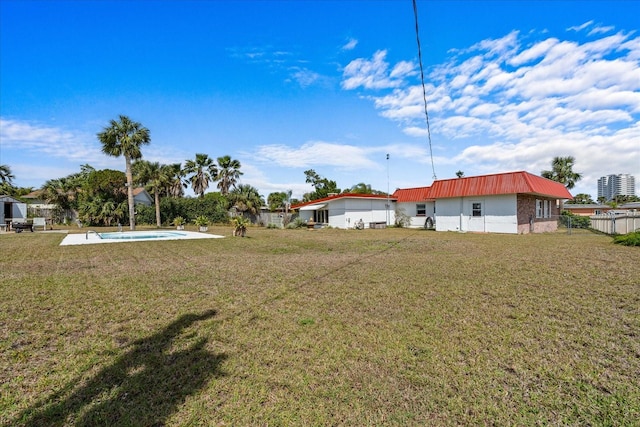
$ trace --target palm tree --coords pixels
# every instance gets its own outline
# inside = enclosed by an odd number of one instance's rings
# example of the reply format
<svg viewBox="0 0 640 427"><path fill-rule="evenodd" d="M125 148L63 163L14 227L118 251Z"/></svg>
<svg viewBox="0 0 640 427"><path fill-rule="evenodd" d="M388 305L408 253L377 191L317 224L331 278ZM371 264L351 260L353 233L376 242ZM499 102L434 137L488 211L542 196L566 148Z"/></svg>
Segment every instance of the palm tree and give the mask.
<svg viewBox="0 0 640 427"><path fill-rule="evenodd" d="M81 204L78 210L79 216L83 222L91 225L96 224L103 222L106 224L105 216L106 210L103 211L105 204L105 202L100 196L93 198L86 203Z"/></svg>
<svg viewBox="0 0 640 427"><path fill-rule="evenodd" d="M8 165L0 165L0 180L2 183L11 184L15 176L12 174L11 169Z"/></svg>
<svg viewBox="0 0 640 427"><path fill-rule="evenodd" d="M170 181L171 177L168 173L172 172L166 167L168 165L162 165L158 162L152 162L141 160L133 163L133 169L135 176L135 181L139 184L143 185L149 189L154 195L155 210L157 227L161 227L160 204L160 193L166 188Z"/></svg>
<svg viewBox="0 0 640 427"><path fill-rule="evenodd" d="M105 225L110 226L113 219L115 215L114 213L116 208L116 204L112 200L108 200L103 203L100 211L98 219L104 223Z"/></svg>
<svg viewBox="0 0 640 427"><path fill-rule="evenodd" d="M211 158L207 154L197 153L195 160L187 160L185 163L184 173L192 175L187 179L191 184L193 191L201 197L204 197L204 193L208 187L210 182L217 174L217 169Z"/></svg>
<svg viewBox="0 0 640 427"><path fill-rule="evenodd" d="M552 170L545 170L541 172L541 176L563 184L568 189L572 189L575 185L583 176L579 173L573 172L573 167L575 162L575 158L571 156L566 157L554 157L552 161Z"/></svg>
<svg viewBox="0 0 640 427"><path fill-rule="evenodd" d="M350 189L346 190L346 192L348 192L356 194L372 194L373 192L371 185L363 182L361 182L351 187Z"/></svg>
<svg viewBox="0 0 640 427"><path fill-rule="evenodd" d="M170 178L165 189L165 192L168 196L176 198L182 197L184 194L184 189L188 185L182 181L185 175L182 168L180 163L174 163L176 164L164 165L162 167L166 169L166 173Z"/></svg>
<svg viewBox="0 0 640 427"><path fill-rule="evenodd" d="M133 184L132 161L142 158L141 146L150 143L150 131L137 122L133 122L128 116L120 115L118 121L112 119L109 126L105 127L97 136L103 146L101 151L110 156L117 157L124 156L125 160L128 195L130 229L135 231L135 211L133 189Z"/></svg>
<svg viewBox="0 0 640 427"><path fill-rule="evenodd" d="M74 174L66 177L46 181L42 188L43 192L43 197L46 202L51 204L55 204L64 211L72 210L77 207L77 196L81 189L82 183Z"/></svg>
<svg viewBox="0 0 640 427"><path fill-rule="evenodd" d="M249 185L241 185L236 186L229 194L229 197L233 206L244 215L245 211L255 216L259 213L261 207L265 204L263 198L257 189Z"/></svg>
<svg viewBox="0 0 640 427"><path fill-rule="evenodd" d="M217 187L219 188L222 195L227 195L231 187L235 187L239 177L244 174L240 170L241 165L239 161L234 159L227 155L217 158L218 170L214 178L218 183Z"/></svg>

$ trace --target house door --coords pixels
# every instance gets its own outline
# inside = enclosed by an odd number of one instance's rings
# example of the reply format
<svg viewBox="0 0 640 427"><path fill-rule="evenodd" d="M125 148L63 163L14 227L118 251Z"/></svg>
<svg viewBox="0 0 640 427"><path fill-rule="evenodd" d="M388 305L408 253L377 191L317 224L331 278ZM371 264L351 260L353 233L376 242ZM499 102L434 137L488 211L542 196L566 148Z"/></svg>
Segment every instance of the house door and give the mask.
<svg viewBox="0 0 640 427"><path fill-rule="evenodd" d="M6 220L10 220L13 218L12 209L13 203L5 202L4 205L4 219Z"/></svg>
<svg viewBox="0 0 640 427"><path fill-rule="evenodd" d="M468 231L475 232L485 232L484 202L476 200L475 201L471 201L470 205L471 211L469 217L468 227Z"/></svg>

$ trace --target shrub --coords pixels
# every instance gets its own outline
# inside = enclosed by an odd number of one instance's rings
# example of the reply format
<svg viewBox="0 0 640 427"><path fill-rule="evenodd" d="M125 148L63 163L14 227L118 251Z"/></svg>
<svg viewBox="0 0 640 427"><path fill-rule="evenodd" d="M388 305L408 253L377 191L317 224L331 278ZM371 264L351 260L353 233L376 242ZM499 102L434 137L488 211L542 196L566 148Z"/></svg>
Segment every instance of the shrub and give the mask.
<svg viewBox="0 0 640 427"><path fill-rule="evenodd" d="M150 225L156 223L155 208L152 204L148 206L143 204L137 204L135 207L136 213L135 218L137 224L141 224Z"/></svg>
<svg viewBox="0 0 640 427"><path fill-rule="evenodd" d="M186 222L184 218L180 216L178 216L174 218L172 222L172 225L177 226L181 226L185 225Z"/></svg>
<svg viewBox="0 0 640 427"><path fill-rule="evenodd" d="M411 220L411 218L406 213L403 209L397 209L395 213L395 226L399 228L402 228L410 226Z"/></svg>
<svg viewBox="0 0 640 427"><path fill-rule="evenodd" d="M614 237L614 243L623 245L628 246L640 246L640 231L635 231L627 234Z"/></svg>
<svg viewBox="0 0 640 427"><path fill-rule="evenodd" d="M293 221L288 224L286 228L289 229L304 228L307 226L306 225L305 221L298 217L296 217Z"/></svg>
<svg viewBox="0 0 640 427"><path fill-rule="evenodd" d="M209 225L209 220L206 215L201 215L197 217L196 217L194 221L194 224L197 226L201 227L205 227Z"/></svg>
<svg viewBox="0 0 640 427"><path fill-rule="evenodd" d="M572 228L582 228L587 229L591 227L590 218L585 216L576 215L571 212L567 211L563 211L560 218L560 223L564 226L569 228L569 223Z"/></svg>

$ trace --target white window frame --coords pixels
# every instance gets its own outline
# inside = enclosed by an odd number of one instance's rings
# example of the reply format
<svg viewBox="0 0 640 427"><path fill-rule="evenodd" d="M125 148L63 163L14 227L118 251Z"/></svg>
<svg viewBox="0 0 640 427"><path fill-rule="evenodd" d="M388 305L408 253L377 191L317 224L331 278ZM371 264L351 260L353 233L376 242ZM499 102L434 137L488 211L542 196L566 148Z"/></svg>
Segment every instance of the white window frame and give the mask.
<svg viewBox="0 0 640 427"><path fill-rule="evenodd" d="M551 216L551 207L550 200L546 199L536 199L536 218L540 219L543 218L550 218Z"/></svg>
<svg viewBox="0 0 640 427"><path fill-rule="evenodd" d="M426 216L426 204L416 204L416 216Z"/></svg>
<svg viewBox="0 0 640 427"><path fill-rule="evenodd" d="M474 201L476 202L471 202L471 217L482 217L483 215L483 211L482 202L478 201Z"/></svg>

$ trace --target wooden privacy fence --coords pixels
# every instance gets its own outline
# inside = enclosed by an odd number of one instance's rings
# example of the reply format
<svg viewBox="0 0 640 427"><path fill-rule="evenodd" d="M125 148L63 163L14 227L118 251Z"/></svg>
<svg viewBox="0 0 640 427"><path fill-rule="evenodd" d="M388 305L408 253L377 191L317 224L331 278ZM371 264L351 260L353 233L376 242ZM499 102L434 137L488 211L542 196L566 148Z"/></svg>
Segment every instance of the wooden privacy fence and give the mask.
<svg viewBox="0 0 640 427"><path fill-rule="evenodd" d="M602 214L590 216L591 224L591 228L607 234L626 234L640 229L640 212L631 211L623 214Z"/></svg>

